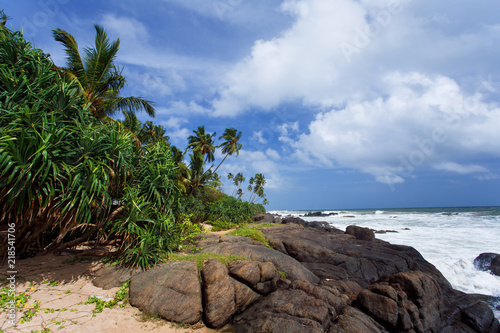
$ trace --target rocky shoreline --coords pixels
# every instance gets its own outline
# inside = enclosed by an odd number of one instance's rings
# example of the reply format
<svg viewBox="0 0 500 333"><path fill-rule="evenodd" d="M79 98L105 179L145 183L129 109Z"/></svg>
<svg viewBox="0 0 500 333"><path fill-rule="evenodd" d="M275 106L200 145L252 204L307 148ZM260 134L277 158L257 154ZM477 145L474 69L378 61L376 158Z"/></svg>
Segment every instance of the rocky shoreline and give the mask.
<svg viewBox="0 0 500 333"><path fill-rule="evenodd" d="M226 264L214 258L197 263L193 261L171 261L145 272L135 272L114 267L105 267L94 282L103 285L130 279L130 303L145 312L158 315L170 321L192 324L202 321L209 327L238 332L440 332L500 332L500 324L489 307L476 296L454 290L442 274L412 247L396 245L376 239L372 230L351 225L345 232L321 222L308 223L298 218L283 218L267 214L255 219L260 222L277 224L260 229L271 246L240 236L201 234L189 241L190 252L201 255L213 254L230 259Z"/></svg>

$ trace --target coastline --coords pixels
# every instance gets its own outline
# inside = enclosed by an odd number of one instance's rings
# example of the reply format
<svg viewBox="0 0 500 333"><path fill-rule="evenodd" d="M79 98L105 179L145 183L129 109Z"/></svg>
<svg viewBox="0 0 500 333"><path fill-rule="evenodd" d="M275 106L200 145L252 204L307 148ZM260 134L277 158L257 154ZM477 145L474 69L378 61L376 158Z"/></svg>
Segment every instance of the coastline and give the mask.
<svg viewBox="0 0 500 333"><path fill-rule="evenodd" d="M430 321L411 316L405 319L405 327L425 325L421 327L453 327L465 324L460 321L463 316L444 317L444 309L454 304L465 314L470 316L476 332L496 332L494 323L480 323L482 319L471 314L469 308L479 311L489 311L471 296L452 290L440 272L424 260L416 250L399 245L394 245L375 239L373 231L357 226L345 232L320 223L302 226L300 221L284 221L267 215L259 223L276 223L275 227L262 224L261 230L272 247L281 251L268 249L260 243L238 236L228 236L224 232L204 234L192 241L195 252L241 255L263 263L271 261L271 265L280 268L286 278L271 274L267 290L245 282L254 292L260 290L253 301L238 310L234 308L209 326L222 325L233 320L233 313L242 313L234 319L237 327L254 327L244 332L259 332L263 325L269 325L258 321L266 302L271 302L273 311L269 318L280 318L286 314L289 325L302 324L284 308L277 306L284 296L292 309L305 309L311 300L316 305L305 312L313 319L310 332L316 332L319 327L330 327L330 332L349 323L366 323L375 333L385 325L404 325L394 321L386 322L379 318L381 313L391 314L382 304L374 305L380 297L387 297L392 294L381 294L381 290L398 290L399 279L413 283L428 283L421 300L414 298L409 290L402 289L397 292L409 295L413 302L407 303L398 300L396 313L426 313L431 310L439 316ZM79 253L66 253L60 256L47 255L20 261L20 278L30 281L19 285L19 291L26 290L30 297L28 307L40 300L37 311L31 320L18 326L17 332L27 332L49 328L54 331L62 327L69 332L105 331L110 332L126 331L149 332L216 332L199 323L194 326L183 327L145 315L129 304L123 307L118 304L111 309L106 308L93 316L94 304L82 304L92 295L111 300L119 288L104 290L92 285L91 278L100 269L106 266L101 260L109 249L84 249ZM221 291L238 281L246 281L241 270L230 265L218 273L217 281L225 281L221 288L213 292L220 304L228 304L236 296L228 296ZM199 272L203 281L202 288L207 288L207 270L214 269L215 260L204 260ZM154 269L137 275L157 290L156 284L160 282L149 276L154 273ZM130 288L130 296L134 287L137 296L137 280L133 276ZM337 259L337 265L324 265L325 256L329 259L325 263ZM326 311L324 317L317 318L317 311ZM352 271L349 267L355 266L361 264L358 271ZM288 259L292 266L285 264L284 253ZM203 303L204 312L211 306ZM1 329L8 329L4 321ZM246 266L243 261L237 267ZM407 257L403 262L398 257ZM411 306L419 303L418 309ZM434 309L433 304L442 304ZM275 322L276 327L281 327L279 322Z"/></svg>

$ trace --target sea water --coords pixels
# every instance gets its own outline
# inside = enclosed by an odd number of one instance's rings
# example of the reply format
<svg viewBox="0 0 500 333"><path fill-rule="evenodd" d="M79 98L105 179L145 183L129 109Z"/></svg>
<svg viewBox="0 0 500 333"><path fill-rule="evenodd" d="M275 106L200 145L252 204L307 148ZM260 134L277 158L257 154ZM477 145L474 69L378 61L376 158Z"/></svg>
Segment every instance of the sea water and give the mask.
<svg viewBox="0 0 500 333"><path fill-rule="evenodd" d="M476 269L473 262L478 255L485 252L491 252L500 254L500 207L464 207L452 208L439 208L378 209L348 210L326 210L322 213L337 213L337 215L322 217L307 217L301 216L309 211L277 211L273 212L283 216L290 215L300 217L307 221L325 221L337 228L344 230L347 226L352 225L371 228L377 231L390 231L385 233L377 233L376 237L394 244L412 246L422 254L425 259L431 263L442 273L455 289L468 293L481 294L497 297L493 304L496 317L500 319L500 277Z"/></svg>

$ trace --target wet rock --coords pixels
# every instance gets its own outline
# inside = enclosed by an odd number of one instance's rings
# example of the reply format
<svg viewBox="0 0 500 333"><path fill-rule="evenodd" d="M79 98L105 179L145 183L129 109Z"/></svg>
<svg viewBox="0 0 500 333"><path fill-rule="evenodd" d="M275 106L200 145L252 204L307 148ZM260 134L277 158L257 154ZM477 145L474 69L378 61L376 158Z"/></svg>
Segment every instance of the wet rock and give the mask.
<svg viewBox="0 0 500 333"><path fill-rule="evenodd" d="M476 269L484 271L488 271L497 276L500 276L500 254L492 253L483 253L474 259L474 265Z"/></svg>

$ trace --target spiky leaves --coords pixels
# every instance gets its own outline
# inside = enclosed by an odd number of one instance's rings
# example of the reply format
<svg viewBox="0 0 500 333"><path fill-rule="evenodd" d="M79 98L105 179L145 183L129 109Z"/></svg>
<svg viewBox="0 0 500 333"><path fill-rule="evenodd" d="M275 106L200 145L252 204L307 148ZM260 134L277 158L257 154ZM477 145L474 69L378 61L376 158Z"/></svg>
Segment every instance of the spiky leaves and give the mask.
<svg viewBox="0 0 500 333"><path fill-rule="evenodd" d="M78 84L82 93L91 106L91 111L99 120L118 111L125 111L134 112L140 110L146 111L147 114L153 117L155 116L155 110L152 102L141 97L123 97L119 96L121 89L125 86L126 81L121 72L116 66L115 61L120 44L119 38L115 41L110 41L105 30L101 27L95 24L96 35L95 40L95 44L92 48L88 47L84 49L83 58L80 53L78 45L74 37L68 32L58 28L53 31L54 39L63 45L67 56L67 66L61 70L72 80L75 80Z"/></svg>

